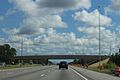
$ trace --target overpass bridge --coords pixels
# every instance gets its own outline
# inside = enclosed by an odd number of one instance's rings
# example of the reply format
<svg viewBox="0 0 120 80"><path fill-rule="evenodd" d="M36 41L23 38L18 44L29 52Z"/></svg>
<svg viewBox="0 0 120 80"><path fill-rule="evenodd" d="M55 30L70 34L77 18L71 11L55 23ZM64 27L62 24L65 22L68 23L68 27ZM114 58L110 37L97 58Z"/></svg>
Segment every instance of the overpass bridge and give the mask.
<svg viewBox="0 0 120 80"><path fill-rule="evenodd" d="M85 59L83 58L90 59L98 59L99 57L99 55L38 55L34 56L16 56L13 58L17 59L21 60L20 59L24 60L33 59ZM102 55L100 56L103 60L104 58L108 58L110 57L106 55Z"/></svg>
<svg viewBox="0 0 120 80"><path fill-rule="evenodd" d="M90 62L99 60L99 57L101 57L101 60L109 58L109 56L105 55L100 55L102 56L96 55L32 55L34 56L30 55L32 56L15 56L14 59L17 60L41 60L46 61L46 64L49 60L50 59L78 59L82 60L86 62Z"/></svg>

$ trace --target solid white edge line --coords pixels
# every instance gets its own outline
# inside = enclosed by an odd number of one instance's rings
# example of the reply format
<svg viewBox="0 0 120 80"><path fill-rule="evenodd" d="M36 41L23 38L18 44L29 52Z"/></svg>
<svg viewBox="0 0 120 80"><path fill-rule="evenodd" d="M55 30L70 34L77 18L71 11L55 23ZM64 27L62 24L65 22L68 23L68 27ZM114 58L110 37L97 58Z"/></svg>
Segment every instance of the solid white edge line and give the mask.
<svg viewBox="0 0 120 80"><path fill-rule="evenodd" d="M70 68L71 70L81 77L85 80L89 80L88 79L76 71L74 69Z"/></svg>

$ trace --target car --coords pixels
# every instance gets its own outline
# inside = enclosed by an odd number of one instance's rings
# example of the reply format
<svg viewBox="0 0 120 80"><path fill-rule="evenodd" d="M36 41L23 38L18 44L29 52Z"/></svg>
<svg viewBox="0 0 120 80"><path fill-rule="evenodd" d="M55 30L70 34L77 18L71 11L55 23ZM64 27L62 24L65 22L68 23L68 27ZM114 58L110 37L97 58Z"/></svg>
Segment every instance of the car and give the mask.
<svg viewBox="0 0 120 80"><path fill-rule="evenodd" d="M68 65L66 61L61 61L59 65L59 69L64 68L68 69Z"/></svg>
<svg viewBox="0 0 120 80"><path fill-rule="evenodd" d="M115 74L116 76L120 76L120 67L116 67L118 68L115 68Z"/></svg>

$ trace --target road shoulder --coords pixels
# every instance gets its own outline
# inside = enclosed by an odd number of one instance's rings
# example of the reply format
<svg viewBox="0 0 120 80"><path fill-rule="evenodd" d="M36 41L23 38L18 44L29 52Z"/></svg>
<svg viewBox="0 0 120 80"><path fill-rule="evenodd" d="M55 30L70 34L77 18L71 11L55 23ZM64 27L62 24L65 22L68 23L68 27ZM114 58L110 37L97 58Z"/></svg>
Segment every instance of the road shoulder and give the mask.
<svg viewBox="0 0 120 80"><path fill-rule="evenodd" d="M120 80L120 78L118 77L117 77L110 75L106 74L93 71L81 68L75 67L76 66L71 66L71 68L72 68L79 72L83 75L87 76L87 77L91 79L89 80Z"/></svg>

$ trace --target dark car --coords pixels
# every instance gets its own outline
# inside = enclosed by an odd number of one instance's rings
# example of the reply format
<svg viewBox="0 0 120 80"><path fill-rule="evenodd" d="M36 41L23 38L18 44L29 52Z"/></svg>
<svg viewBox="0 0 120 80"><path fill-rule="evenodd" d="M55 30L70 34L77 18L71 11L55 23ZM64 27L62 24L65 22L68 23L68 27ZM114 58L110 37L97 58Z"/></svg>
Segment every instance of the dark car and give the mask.
<svg viewBox="0 0 120 80"><path fill-rule="evenodd" d="M59 69L64 68L68 69L68 65L67 62L63 61L61 63L60 61L59 68Z"/></svg>

